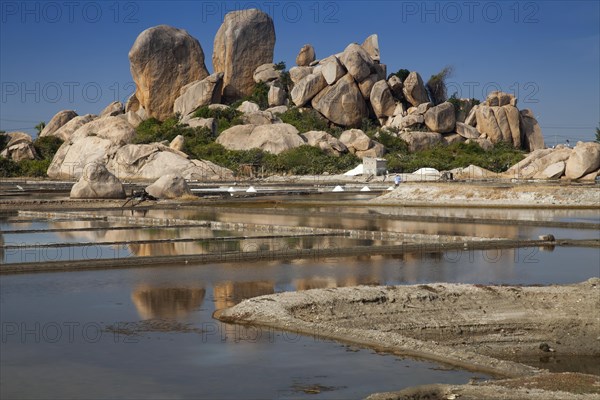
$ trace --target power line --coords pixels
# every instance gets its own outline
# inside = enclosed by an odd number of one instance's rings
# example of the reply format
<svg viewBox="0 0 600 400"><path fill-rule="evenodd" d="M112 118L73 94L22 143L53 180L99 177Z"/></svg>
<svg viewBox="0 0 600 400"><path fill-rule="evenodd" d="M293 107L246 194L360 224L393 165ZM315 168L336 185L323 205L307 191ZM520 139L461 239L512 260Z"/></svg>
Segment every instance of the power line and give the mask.
<svg viewBox="0 0 600 400"><path fill-rule="evenodd" d="M31 123L39 123L40 121L22 120L8 119L0 118L0 121L13 122Z"/></svg>

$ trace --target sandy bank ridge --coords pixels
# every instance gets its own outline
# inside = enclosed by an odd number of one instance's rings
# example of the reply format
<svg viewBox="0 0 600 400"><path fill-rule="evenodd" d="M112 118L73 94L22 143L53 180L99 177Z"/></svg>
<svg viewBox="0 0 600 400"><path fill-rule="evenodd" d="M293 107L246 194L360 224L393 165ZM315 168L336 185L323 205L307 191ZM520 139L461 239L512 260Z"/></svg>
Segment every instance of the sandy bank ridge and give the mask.
<svg viewBox="0 0 600 400"><path fill-rule="evenodd" d="M361 345L406 356L423 358L504 378L517 378L545 376L547 371L514 361L517 357L548 354L600 356L600 278L593 278L579 284L559 286L496 286L447 283L405 286L366 286L309 290L298 292L289 292L252 298L214 315L222 321L272 327ZM540 389L539 399L552 398L556 393ZM600 382L597 377L575 374L592 380L592 386L598 385L600 397ZM580 398L599 398L589 392ZM385 398L439 398L435 397L380 397ZM450 386L436 386L434 390L447 390Z"/></svg>

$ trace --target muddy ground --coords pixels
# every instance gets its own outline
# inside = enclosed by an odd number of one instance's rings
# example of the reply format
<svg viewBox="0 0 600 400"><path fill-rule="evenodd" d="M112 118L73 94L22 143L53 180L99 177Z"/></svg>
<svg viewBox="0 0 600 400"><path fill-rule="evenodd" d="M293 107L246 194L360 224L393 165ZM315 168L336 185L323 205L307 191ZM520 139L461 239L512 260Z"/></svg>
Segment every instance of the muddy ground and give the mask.
<svg viewBox="0 0 600 400"><path fill-rule="evenodd" d="M256 324L321 336L409 356L420 357L471 370L514 379L460 386L436 385L393 394L383 394L373 398L442 399L460 395L460 399L477 398L522 399L585 398L600 398L600 380L598 376L579 374L555 374L515 361L530 356L553 355L582 355L598 357L600 363L600 278L594 278L576 285L537 287L474 285L448 283L408 286L321 289L264 296L250 299L220 313L217 317L226 322ZM551 384L565 380L559 388Z"/></svg>

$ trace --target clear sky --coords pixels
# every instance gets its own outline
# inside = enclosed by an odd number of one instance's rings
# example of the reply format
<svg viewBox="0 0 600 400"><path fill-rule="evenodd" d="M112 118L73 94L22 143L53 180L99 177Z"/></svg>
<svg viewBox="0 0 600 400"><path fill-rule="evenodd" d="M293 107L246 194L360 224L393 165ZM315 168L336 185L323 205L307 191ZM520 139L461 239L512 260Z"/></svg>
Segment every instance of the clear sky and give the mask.
<svg viewBox="0 0 600 400"><path fill-rule="evenodd" d="M185 29L201 42L206 58L206 66L212 72L211 58L214 36L227 11L258 7L273 17L277 36L274 61L284 61L291 68L300 48L306 43L314 45L318 58L342 51L351 42L361 42L372 33L378 33L382 60L388 67L388 73L404 68L418 71L425 80L448 64L456 70L449 81L449 92L464 97L484 99L488 91L499 89L518 95L520 108L531 108L538 119L549 145L566 140L592 140L600 119L600 1L591 1L262 1L12 1L0 0L0 130L22 130L33 134L37 122L50 120L55 113L64 109L75 109L79 114L98 113L113 100L125 101L135 89L129 70L128 52L139 33L152 26L166 24Z"/></svg>

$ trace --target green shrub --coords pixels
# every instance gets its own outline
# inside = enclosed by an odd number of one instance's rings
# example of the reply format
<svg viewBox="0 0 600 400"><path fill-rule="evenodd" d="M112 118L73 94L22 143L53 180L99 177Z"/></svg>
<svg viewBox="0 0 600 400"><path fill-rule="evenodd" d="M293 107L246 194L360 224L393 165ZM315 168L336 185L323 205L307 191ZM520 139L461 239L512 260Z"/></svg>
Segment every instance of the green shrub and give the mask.
<svg viewBox="0 0 600 400"><path fill-rule="evenodd" d="M595 138L595 142L600 143L600 127L598 127L597 129L596 127Z"/></svg>
<svg viewBox="0 0 600 400"><path fill-rule="evenodd" d="M243 99L243 101L250 101L255 103L259 106L261 110L265 110L269 107L268 102L268 98L269 86L264 82L260 82L255 85L251 94Z"/></svg>
<svg viewBox="0 0 600 400"><path fill-rule="evenodd" d="M447 90L445 81L452 75L453 69L451 66L446 66L437 75L432 75L426 85L430 95L432 102L436 105L443 103L447 100Z"/></svg>
<svg viewBox="0 0 600 400"><path fill-rule="evenodd" d="M394 73L393 73L388 76L388 79L392 76L394 75L398 77L403 83L410 73L410 71L406 69L401 69Z"/></svg>
<svg viewBox="0 0 600 400"><path fill-rule="evenodd" d="M217 131L219 135L221 133L232 126L239 125L243 124L242 113L238 111L231 107L222 110L220 109L210 109L206 106L202 107L195 111L194 117L201 118L215 118L217 126Z"/></svg>
<svg viewBox="0 0 600 400"><path fill-rule="evenodd" d="M19 176L38 177L47 177L47 171L52 161L51 157L43 160L22 160L17 163L19 168Z"/></svg>
<svg viewBox="0 0 600 400"><path fill-rule="evenodd" d="M46 172L52 160L51 159L35 160L23 160L16 162L0 156L0 177L47 177Z"/></svg>
<svg viewBox="0 0 600 400"><path fill-rule="evenodd" d="M308 132L312 130L323 131L331 131L328 121L315 110L313 109L303 109L301 113L299 108L294 107L283 113L279 114L279 118L285 123L292 125L297 128L300 133Z"/></svg>
<svg viewBox="0 0 600 400"><path fill-rule="evenodd" d="M179 125L177 117L173 117L161 122L153 118L142 122L137 128L133 143L138 144L145 144L164 141L171 141L180 134L184 137L184 152L199 144L206 144L215 141L211 131L206 128L192 128L186 125Z"/></svg>
<svg viewBox="0 0 600 400"><path fill-rule="evenodd" d="M0 177L5 177L3 178L9 177L20 176L20 169L19 165L15 162L9 159L0 156Z"/></svg>
<svg viewBox="0 0 600 400"><path fill-rule="evenodd" d="M390 153L397 152L408 153L408 145L405 141L400 138L385 131L380 131L378 136L376 140L385 146L386 150Z"/></svg>
<svg viewBox="0 0 600 400"><path fill-rule="evenodd" d="M342 155L338 157L324 153L321 149L306 145L285 151L276 156L266 159L265 168L268 172L275 173L289 173L297 175L316 174L321 174L325 172L332 173L337 173L344 172L356 166L360 161L357 157L351 154Z"/></svg>
<svg viewBox="0 0 600 400"><path fill-rule="evenodd" d="M494 172L503 172L511 166L522 160L525 156L524 152L513 148L510 144L504 143L498 143L492 150L488 151L483 150L478 144L473 142L468 144L462 143L457 143L447 146L440 145L430 149L410 154L404 150L392 151L385 156L388 161L388 170L392 172L413 172L419 168L430 167L440 170L448 170L461 167L466 167L472 164L476 165Z"/></svg>
<svg viewBox="0 0 600 400"><path fill-rule="evenodd" d="M474 98L471 98L468 103L463 103L457 96L456 91L447 101L454 105L455 113L457 117L462 111L466 114L476 105L480 104L480 101Z"/></svg>
<svg viewBox="0 0 600 400"><path fill-rule="evenodd" d="M53 136L46 136L42 137L39 137L32 143L38 155L43 159L52 159L60 147L64 143L60 138Z"/></svg>
<svg viewBox="0 0 600 400"><path fill-rule="evenodd" d="M9 141L9 136L3 133L5 132L3 131L1 132L0 133L0 152L3 151Z"/></svg>

